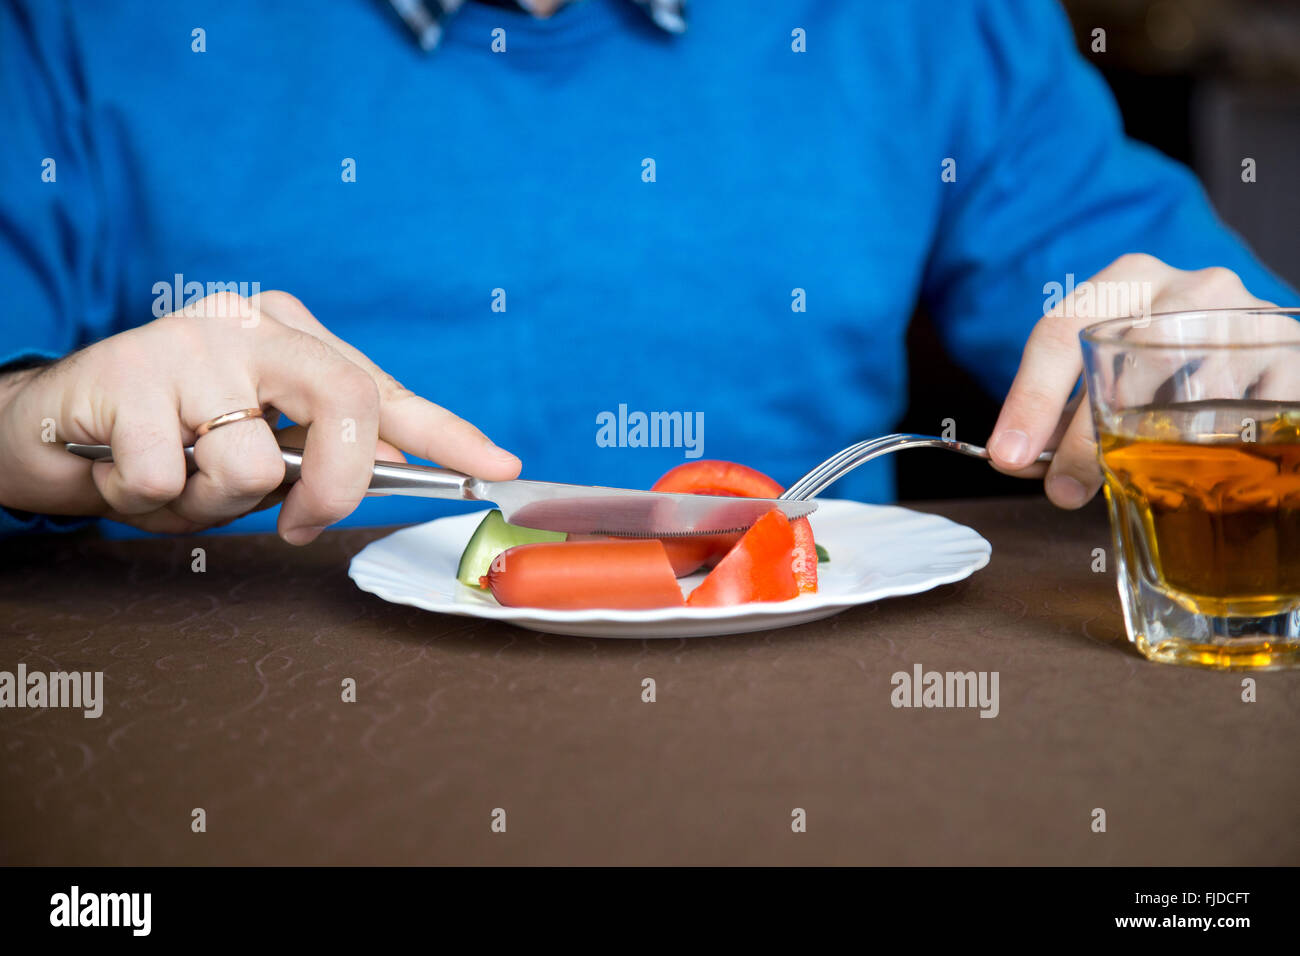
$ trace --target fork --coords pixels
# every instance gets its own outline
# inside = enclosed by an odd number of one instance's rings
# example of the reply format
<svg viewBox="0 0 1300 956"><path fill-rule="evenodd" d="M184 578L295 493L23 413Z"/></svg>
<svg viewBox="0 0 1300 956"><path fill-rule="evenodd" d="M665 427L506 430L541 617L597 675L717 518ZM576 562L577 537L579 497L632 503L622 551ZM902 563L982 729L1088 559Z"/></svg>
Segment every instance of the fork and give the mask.
<svg viewBox="0 0 1300 956"><path fill-rule="evenodd" d="M851 445L827 459L792 484L779 498L786 500L804 500L814 497L837 480L866 462L895 451L913 448L938 448L988 460L990 456L986 448L958 440L911 434L890 434ZM1051 462L1053 455L1052 451L1045 451L1036 458L1037 463Z"/></svg>

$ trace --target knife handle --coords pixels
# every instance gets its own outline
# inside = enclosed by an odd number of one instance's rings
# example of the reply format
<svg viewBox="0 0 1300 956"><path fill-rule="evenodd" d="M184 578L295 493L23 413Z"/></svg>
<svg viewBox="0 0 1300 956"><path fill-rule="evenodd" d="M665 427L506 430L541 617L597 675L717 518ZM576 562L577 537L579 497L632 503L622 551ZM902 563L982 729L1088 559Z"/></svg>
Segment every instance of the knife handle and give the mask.
<svg viewBox="0 0 1300 956"><path fill-rule="evenodd" d="M420 497L459 500L477 500L471 491L472 478L462 473L442 468L391 462L374 462L367 494L397 494ZM112 461L112 451L109 445L70 443L65 444L66 451L93 461ZM300 448L282 447L281 452L285 467L284 484L291 484L300 478L303 452ZM193 444L183 448L189 474L197 470Z"/></svg>

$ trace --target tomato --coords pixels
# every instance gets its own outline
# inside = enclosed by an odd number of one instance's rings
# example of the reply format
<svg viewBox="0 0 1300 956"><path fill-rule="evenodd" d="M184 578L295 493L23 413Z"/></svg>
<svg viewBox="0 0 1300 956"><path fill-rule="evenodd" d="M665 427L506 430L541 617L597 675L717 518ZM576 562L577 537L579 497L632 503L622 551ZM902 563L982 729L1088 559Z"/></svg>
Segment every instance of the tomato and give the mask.
<svg viewBox="0 0 1300 956"><path fill-rule="evenodd" d="M800 593L793 566L795 543L791 522L777 509L773 509L752 526L689 597L686 604L693 607L719 607L758 601L782 601L796 597Z"/></svg>
<svg viewBox="0 0 1300 956"><path fill-rule="evenodd" d="M700 459L677 466L665 473L652 487L652 491L662 492L767 498L773 498L780 494L784 489L772 479L757 470L728 461Z"/></svg>
<svg viewBox="0 0 1300 956"><path fill-rule="evenodd" d="M676 466L661 477L652 487L651 491L765 498L776 498L784 490L777 482L757 470L732 462L702 459ZM662 539L676 574L680 577L720 561L742 537L741 533ZM800 594L816 592L818 577L816 548L811 526L806 517L790 523L795 538L794 571Z"/></svg>
<svg viewBox="0 0 1300 956"><path fill-rule="evenodd" d="M693 573L708 564L713 565L733 544L741 535L700 535L694 536L658 539L663 543L667 555L676 577L684 577Z"/></svg>
<svg viewBox="0 0 1300 956"><path fill-rule="evenodd" d="M642 609L683 605L683 598L664 548L658 539L621 539L602 541L569 541L517 545L501 553L493 562L485 582L500 605L564 610L593 608Z"/></svg>

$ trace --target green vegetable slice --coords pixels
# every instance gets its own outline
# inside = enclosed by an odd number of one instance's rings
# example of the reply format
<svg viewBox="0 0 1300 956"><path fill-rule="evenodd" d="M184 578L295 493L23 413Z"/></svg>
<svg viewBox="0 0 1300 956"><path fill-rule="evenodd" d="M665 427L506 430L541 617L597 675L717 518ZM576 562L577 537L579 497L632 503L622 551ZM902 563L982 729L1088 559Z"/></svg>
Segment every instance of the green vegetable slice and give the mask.
<svg viewBox="0 0 1300 956"><path fill-rule="evenodd" d="M506 522L501 511L494 509L486 514L471 537L461 557L457 573L457 580L467 586L480 589L479 579L486 575L493 560L502 552L517 545L532 543L564 541L567 536L563 533L517 527Z"/></svg>

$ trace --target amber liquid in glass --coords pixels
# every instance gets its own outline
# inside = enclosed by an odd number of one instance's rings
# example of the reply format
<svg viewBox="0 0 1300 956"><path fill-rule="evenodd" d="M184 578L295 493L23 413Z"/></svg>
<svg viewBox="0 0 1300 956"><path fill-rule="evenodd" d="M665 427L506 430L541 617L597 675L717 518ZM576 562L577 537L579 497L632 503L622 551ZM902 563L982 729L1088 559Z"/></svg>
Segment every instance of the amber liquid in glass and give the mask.
<svg viewBox="0 0 1300 956"><path fill-rule="evenodd" d="M1219 401L1148 406L1125 413L1113 431L1098 435L1108 495L1121 522L1120 537L1128 561L1181 605L1198 614L1220 617L1282 614L1300 607L1300 406L1273 402Z"/></svg>

